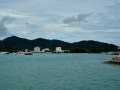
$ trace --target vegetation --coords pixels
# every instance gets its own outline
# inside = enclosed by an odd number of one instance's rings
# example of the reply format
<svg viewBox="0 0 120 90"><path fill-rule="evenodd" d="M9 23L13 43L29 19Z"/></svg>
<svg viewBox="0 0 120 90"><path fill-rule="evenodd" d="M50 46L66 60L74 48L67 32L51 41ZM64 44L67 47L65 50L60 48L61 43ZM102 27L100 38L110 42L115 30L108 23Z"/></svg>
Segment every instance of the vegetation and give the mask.
<svg viewBox="0 0 120 90"><path fill-rule="evenodd" d="M70 43L58 40L51 40L40 38L34 40L30 40L22 38L17 37L15 36L11 36L13 37L9 37L1 41L0 42L0 51L16 52L19 51L27 49L32 50L33 50L34 47L39 46L41 49L48 48L52 51L56 50L55 49L55 47L62 47L63 50L70 50L71 53L97 53L102 52L115 51L117 50L117 46L112 44L104 43L96 41L91 41L93 40L87 41L83 41L72 43Z"/></svg>

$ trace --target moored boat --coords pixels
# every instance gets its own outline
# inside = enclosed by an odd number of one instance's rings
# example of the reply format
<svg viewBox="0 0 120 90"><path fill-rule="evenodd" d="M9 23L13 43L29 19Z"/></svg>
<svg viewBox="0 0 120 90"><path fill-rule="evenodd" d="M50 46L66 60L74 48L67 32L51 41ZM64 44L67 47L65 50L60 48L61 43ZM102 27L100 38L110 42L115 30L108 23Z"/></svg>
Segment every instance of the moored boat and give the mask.
<svg viewBox="0 0 120 90"><path fill-rule="evenodd" d="M27 55L32 55L32 52L18 52L18 54Z"/></svg>
<svg viewBox="0 0 120 90"><path fill-rule="evenodd" d="M9 54L9 52L1 52L1 54Z"/></svg>
<svg viewBox="0 0 120 90"><path fill-rule="evenodd" d="M23 52L24 55L32 55L32 52Z"/></svg>

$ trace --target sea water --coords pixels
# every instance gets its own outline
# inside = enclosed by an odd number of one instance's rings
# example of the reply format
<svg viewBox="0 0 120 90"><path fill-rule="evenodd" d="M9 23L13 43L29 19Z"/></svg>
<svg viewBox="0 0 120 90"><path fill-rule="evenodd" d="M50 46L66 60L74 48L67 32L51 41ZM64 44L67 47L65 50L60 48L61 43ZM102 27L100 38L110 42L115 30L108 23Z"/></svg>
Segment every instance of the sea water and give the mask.
<svg viewBox="0 0 120 90"><path fill-rule="evenodd" d="M119 65L105 64L104 62L107 60L111 59L113 57L117 57L113 55L97 54L42 54L24 55L11 54L7 55L1 54L0 57L0 90L120 90L120 67Z"/></svg>

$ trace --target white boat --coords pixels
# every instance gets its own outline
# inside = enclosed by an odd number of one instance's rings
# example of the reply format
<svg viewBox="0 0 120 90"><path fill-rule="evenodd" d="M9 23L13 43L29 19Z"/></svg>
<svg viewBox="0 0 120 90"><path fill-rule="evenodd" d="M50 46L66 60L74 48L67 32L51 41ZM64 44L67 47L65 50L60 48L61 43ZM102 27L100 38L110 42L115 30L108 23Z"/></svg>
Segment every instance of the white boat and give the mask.
<svg viewBox="0 0 120 90"><path fill-rule="evenodd" d="M1 54L9 54L9 52L1 52Z"/></svg>
<svg viewBox="0 0 120 90"><path fill-rule="evenodd" d="M32 52L23 52L23 55L32 55Z"/></svg>
<svg viewBox="0 0 120 90"><path fill-rule="evenodd" d="M27 55L32 55L32 52L18 52L18 54Z"/></svg>

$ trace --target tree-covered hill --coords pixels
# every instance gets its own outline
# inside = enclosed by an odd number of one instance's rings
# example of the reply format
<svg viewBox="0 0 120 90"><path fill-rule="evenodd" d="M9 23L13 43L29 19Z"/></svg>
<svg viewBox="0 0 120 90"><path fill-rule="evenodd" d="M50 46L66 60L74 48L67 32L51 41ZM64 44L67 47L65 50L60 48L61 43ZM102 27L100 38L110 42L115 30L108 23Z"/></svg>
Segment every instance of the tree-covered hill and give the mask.
<svg viewBox="0 0 120 90"><path fill-rule="evenodd" d="M9 37L1 41L0 42L0 51L5 51L14 52L26 49L26 48L30 50L33 50L34 47L38 46L42 49L44 48L48 48L52 51L54 51L56 47L62 47L62 49L67 50L71 50L71 52L98 52L109 51L113 51L117 49L117 46L115 45L101 42L89 40L87 41L83 41L72 43L70 43L58 40L52 40L40 38L32 40L30 40L14 36L10 37Z"/></svg>
<svg viewBox="0 0 120 90"><path fill-rule="evenodd" d="M117 50L117 46L112 44L105 43L91 40L87 40L89 41L84 41L76 42L72 44L72 50L76 49L82 51L81 50L83 51L83 49L85 53L85 51L90 52L101 52L106 51L104 52L111 51L116 51ZM77 49L77 48L78 48L79 49Z"/></svg>

